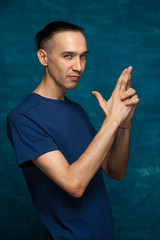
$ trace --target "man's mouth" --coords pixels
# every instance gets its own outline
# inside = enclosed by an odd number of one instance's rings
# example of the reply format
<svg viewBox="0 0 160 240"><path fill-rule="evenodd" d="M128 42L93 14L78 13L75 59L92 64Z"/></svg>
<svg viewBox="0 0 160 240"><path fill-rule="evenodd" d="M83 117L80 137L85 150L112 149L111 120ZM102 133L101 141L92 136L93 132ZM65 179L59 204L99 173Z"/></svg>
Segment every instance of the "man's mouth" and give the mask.
<svg viewBox="0 0 160 240"><path fill-rule="evenodd" d="M81 77L78 75L70 75L69 77L73 80L77 80Z"/></svg>

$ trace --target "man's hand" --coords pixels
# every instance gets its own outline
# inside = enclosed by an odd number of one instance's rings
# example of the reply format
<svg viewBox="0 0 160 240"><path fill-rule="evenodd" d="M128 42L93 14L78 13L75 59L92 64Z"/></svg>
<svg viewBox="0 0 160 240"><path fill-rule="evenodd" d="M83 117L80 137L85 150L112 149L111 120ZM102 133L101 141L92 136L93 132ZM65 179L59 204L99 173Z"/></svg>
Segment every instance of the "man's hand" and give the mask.
<svg viewBox="0 0 160 240"><path fill-rule="evenodd" d="M130 68L124 70L121 74L118 80L115 88L109 100L107 101L103 98L99 92L95 91L92 92L93 96L98 100L100 106L106 117L108 117L112 115L116 121L119 121L120 126L125 128L125 127L129 126L134 113L136 107L139 101L138 97L139 96L135 95L135 90L131 88L130 89L131 83L131 77L132 67L128 67Z"/></svg>

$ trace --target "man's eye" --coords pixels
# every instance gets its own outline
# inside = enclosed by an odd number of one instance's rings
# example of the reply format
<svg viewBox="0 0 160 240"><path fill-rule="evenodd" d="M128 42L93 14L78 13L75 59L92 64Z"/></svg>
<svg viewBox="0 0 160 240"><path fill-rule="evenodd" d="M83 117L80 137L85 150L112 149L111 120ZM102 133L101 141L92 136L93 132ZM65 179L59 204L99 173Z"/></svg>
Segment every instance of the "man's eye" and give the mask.
<svg viewBox="0 0 160 240"><path fill-rule="evenodd" d="M68 54L63 56L66 58L71 58L72 56Z"/></svg>
<svg viewBox="0 0 160 240"><path fill-rule="evenodd" d="M83 54L85 55L81 55L81 58L86 59L87 55Z"/></svg>

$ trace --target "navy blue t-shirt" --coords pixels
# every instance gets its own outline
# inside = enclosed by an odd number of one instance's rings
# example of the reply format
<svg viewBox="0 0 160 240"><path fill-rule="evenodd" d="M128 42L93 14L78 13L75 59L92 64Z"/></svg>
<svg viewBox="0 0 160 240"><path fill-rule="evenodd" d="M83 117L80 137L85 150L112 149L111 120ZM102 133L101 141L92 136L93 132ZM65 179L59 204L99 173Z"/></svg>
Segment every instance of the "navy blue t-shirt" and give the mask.
<svg viewBox="0 0 160 240"><path fill-rule="evenodd" d="M90 182L81 198L74 198L58 186L33 164L32 159L50 151L60 150L70 165L76 161L86 149L94 137L96 132L89 119L86 113L81 106L67 98L60 100L49 99L32 92L25 98L23 102L8 115L7 122L7 134L15 150L17 160L18 164L22 169L29 189L35 206L41 219L45 226L47 233L47 239L62 240L113 240L113 229L112 216L101 170L100 168Z"/></svg>

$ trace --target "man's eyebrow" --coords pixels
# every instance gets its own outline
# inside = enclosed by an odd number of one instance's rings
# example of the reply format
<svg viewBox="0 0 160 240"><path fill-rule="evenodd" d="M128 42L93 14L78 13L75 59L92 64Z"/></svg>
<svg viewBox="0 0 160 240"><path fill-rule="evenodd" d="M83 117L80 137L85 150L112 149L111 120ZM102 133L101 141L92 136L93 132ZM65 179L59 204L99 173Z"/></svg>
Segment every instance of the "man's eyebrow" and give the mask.
<svg viewBox="0 0 160 240"><path fill-rule="evenodd" d="M77 52L70 51L65 51L60 54L62 55L68 54L75 55L76 53ZM82 54L88 54L89 53L88 49L87 51L82 52Z"/></svg>
<svg viewBox="0 0 160 240"><path fill-rule="evenodd" d="M88 49L87 51L85 51L81 54L89 54L89 53Z"/></svg>

